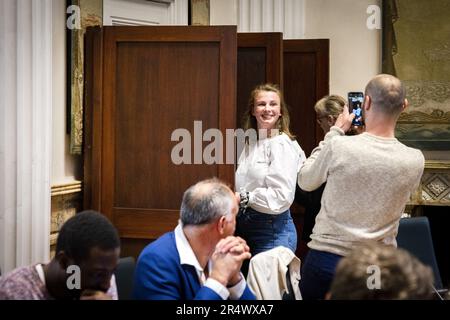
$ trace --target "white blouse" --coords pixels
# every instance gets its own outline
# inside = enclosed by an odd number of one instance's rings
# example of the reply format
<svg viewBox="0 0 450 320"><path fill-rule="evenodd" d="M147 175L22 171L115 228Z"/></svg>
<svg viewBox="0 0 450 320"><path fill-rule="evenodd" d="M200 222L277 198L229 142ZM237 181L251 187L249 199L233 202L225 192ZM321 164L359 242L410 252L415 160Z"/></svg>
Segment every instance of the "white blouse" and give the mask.
<svg viewBox="0 0 450 320"><path fill-rule="evenodd" d="M294 199L297 180L297 175L301 166L306 158L304 152L296 141L291 139L284 133L273 137L259 140L258 142L252 143L243 150L240 156L235 178L237 191L249 191L249 201L248 205L255 210L263 213L272 214L278 214L288 210Z"/></svg>

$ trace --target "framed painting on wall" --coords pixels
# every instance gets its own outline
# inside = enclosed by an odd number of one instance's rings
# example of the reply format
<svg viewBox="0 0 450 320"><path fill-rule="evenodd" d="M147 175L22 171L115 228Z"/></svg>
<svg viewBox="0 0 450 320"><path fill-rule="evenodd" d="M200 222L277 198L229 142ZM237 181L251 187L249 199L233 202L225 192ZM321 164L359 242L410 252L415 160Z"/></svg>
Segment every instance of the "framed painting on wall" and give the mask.
<svg viewBox="0 0 450 320"><path fill-rule="evenodd" d="M383 72L395 75L405 83L410 107L400 116L396 130L396 137L407 145L424 150L450 150L450 19L450 2L446 0L423 1L419 0L383 0Z"/></svg>
<svg viewBox="0 0 450 320"><path fill-rule="evenodd" d="M83 111L84 89L84 35L87 27L102 25L103 0L66 0L67 26L66 40L67 52L67 118L66 120L67 132L70 136L70 154L81 155L82 151L83 133Z"/></svg>

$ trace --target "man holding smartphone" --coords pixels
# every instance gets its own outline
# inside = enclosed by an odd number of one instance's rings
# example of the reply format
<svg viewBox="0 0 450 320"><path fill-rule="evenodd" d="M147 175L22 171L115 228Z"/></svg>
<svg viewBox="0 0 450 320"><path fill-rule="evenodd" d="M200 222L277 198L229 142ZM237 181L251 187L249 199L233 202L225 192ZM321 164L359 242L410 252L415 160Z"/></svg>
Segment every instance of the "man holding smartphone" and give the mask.
<svg viewBox="0 0 450 320"><path fill-rule="evenodd" d="M389 245L396 246L396 237L399 221L411 193L418 187L424 168L424 158L421 151L406 146L398 141L394 135L396 123L401 113L408 105L405 95L405 89L400 80L393 76L382 74L373 78L366 87L362 110L365 133L353 136L345 136L352 126L352 120L356 117L346 107L324 139L305 162L299 173L298 184L304 191L312 191L327 181L321 201L321 209L316 219L311 240L308 244L310 250L303 264L300 290L304 299L324 299L333 278L337 264L342 257L348 255L355 247L368 240L374 240Z"/></svg>
<svg viewBox="0 0 450 320"><path fill-rule="evenodd" d="M348 99L349 113L356 114L352 121L352 125L350 130L345 133L348 135L352 135L359 134L364 132L364 123L362 111L362 107L364 99L364 92L348 92Z"/></svg>

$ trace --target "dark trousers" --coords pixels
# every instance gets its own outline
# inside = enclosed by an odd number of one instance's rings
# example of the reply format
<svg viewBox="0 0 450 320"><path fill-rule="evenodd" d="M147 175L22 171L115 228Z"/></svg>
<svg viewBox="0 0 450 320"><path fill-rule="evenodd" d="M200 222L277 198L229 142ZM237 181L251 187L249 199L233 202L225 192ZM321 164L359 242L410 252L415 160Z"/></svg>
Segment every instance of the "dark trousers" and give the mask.
<svg viewBox="0 0 450 320"><path fill-rule="evenodd" d="M303 300L323 300L330 288L335 272L336 267L342 256L327 252L310 249L303 264L301 272L301 279L299 285Z"/></svg>

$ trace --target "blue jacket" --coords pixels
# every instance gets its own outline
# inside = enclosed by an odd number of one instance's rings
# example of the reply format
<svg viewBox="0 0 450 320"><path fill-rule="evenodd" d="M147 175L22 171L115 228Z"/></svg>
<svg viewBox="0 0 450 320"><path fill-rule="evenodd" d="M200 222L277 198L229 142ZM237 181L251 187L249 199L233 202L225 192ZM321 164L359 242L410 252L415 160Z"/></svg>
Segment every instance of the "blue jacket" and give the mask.
<svg viewBox="0 0 450 320"><path fill-rule="evenodd" d="M162 300L221 300L221 297L211 289L200 284L195 268L189 265L181 265L178 251L176 245L174 232L168 232L152 243L146 246L140 255L137 263L134 278L134 290L133 295L135 299ZM240 300L254 300L255 297L247 285Z"/></svg>

